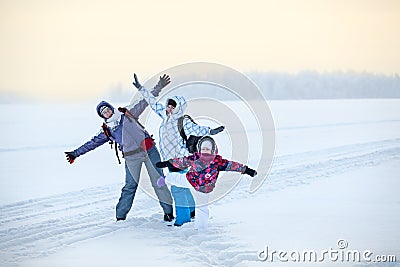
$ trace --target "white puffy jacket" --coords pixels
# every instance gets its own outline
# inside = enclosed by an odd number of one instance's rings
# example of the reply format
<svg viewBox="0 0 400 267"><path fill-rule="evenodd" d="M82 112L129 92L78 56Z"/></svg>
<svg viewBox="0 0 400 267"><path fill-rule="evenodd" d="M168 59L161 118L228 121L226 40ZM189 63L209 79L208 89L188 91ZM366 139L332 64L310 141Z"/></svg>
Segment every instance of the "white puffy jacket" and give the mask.
<svg viewBox="0 0 400 267"><path fill-rule="evenodd" d="M187 106L186 99L182 96L175 96L167 99L165 105L160 104L153 95L146 88L142 86L139 91L143 96L155 113L159 115L163 120L159 129L159 139L160 152L164 160L190 155L179 133L177 124L180 117L184 115L184 112ZM198 136L209 135L211 128L206 126L202 126L192 123L189 119L185 118L183 122L184 130L187 136L193 135ZM177 104L171 115L167 117L166 111L166 107L169 99L173 99Z"/></svg>

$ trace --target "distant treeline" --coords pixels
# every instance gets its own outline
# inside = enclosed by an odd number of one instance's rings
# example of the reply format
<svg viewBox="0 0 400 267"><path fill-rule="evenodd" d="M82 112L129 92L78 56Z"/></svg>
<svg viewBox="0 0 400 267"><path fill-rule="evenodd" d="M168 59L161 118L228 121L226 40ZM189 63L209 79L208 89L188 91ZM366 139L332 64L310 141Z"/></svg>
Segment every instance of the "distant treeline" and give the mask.
<svg viewBox="0 0 400 267"><path fill-rule="evenodd" d="M251 72L246 74L258 87L267 99L275 100L296 99L343 99L366 98L400 98L400 78L399 74L388 75L354 72L326 72L305 71L294 74L279 72ZM132 97L137 91L131 84L126 85L121 83L117 83L109 87L108 91L95 98L106 99L111 101L124 103L130 101ZM206 80L214 78L218 76L218 81L223 81L226 86L232 85L240 89L240 96L248 100L256 98L248 88L249 82L238 83L236 77L223 73L215 73L211 70L207 77L203 77L195 78L195 80ZM201 95L220 99L233 100L236 99L224 90L215 90L215 88L207 85L195 86L189 86L183 95L188 99L198 94L201 89ZM29 102L33 101L40 102L40 98L27 95L28 94L21 95L11 92L0 92L0 104L8 103ZM176 81L180 77L170 77Z"/></svg>
<svg viewBox="0 0 400 267"><path fill-rule="evenodd" d="M353 72L324 72L304 71L295 74L274 72L251 72L246 74L260 89L267 99L322 99L387 98L400 98L400 78L399 74L387 75ZM116 101L124 101L131 98L134 91L130 85L125 88L121 83L109 89L107 97L111 98ZM230 96L221 91L217 91L212 88L208 88L204 85L202 88L204 95L217 97L231 100ZM246 99L250 99L255 98L245 88L241 91L241 95ZM222 79L231 82L236 78L225 75ZM190 90L186 90L185 95L189 99L192 95Z"/></svg>
<svg viewBox="0 0 400 267"><path fill-rule="evenodd" d="M400 98L400 77L398 74L390 75L382 75L368 73L346 72L330 72L324 73L309 71L304 71L295 74L272 72L253 72L247 74L258 86L265 95L267 99L326 99L349 98Z"/></svg>

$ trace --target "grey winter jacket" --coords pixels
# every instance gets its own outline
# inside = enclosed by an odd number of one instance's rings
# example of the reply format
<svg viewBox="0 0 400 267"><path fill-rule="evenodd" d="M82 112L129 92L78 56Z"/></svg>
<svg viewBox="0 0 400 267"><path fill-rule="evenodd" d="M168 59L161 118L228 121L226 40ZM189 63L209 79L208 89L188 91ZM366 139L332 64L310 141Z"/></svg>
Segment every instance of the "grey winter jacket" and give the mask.
<svg viewBox="0 0 400 267"><path fill-rule="evenodd" d="M110 139L119 144L119 149L124 153L128 153L134 151L138 151L132 155L125 156L126 159L132 159L146 156L147 152L141 148L145 138L150 138L149 134L137 121L140 116L148 105L148 103L142 98L138 103L133 105L133 107L127 107L134 118L126 116L114 108L114 115L109 119L104 119L111 134ZM82 155L108 142L108 138L102 129L101 131L90 140L75 150L73 151L77 157ZM154 96L158 96L162 88L155 87L151 92Z"/></svg>

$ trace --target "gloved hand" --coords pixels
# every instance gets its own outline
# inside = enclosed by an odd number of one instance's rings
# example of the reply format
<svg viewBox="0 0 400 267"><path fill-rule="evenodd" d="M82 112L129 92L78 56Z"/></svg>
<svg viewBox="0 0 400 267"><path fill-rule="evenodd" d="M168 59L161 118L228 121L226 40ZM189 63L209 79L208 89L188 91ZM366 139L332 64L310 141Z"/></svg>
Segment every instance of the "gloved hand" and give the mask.
<svg viewBox="0 0 400 267"><path fill-rule="evenodd" d="M214 129L211 129L210 131L210 135L214 135L217 134L225 129L225 128L224 126L220 126Z"/></svg>
<svg viewBox="0 0 400 267"><path fill-rule="evenodd" d="M164 168L166 167L175 169L174 165L172 165L172 163L167 160L168 161L164 161L158 162L156 163L156 167L160 168Z"/></svg>
<svg viewBox="0 0 400 267"><path fill-rule="evenodd" d="M139 81L137 76L135 72L134 75L134 80L133 85L138 89L140 89L142 86Z"/></svg>
<svg viewBox="0 0 400 267"><path fill-rule="evenodd" d="M66 155L67 161L71 164L74 162L77 157L75 153L76 152L70 151L72 152L64 152Z"/></svg>
<svg viewBox="0 0 400 267"><path fill-rule="evenodd" d="M155 87L156 87L161 89L168 85L171 81L170 82L170 77L166 74L164 74L161 78L161 75L159 81Z"/></svg>
<svg viewBox="0 0 400 267"><path fill-rule="evenodd" d="M165 178L166 177L162 176L157 180L157 183L158 187L162 187L166 185Z"/></svg>
<svg viewBox="0 0 400 267"><path fill-rule="evenodd" d="M160 168L164 168L170 166L168 165L172 165L173 164L169 163L169 161L165 161L161 162L157 162L156 164L156 167Z"/></svg>
<svg viewBox="0 0 400 267"><path fill-rule="evenodd" d="M125 114L127 112L127 108L123 107L119 107L118 110L119 111Z"/></svg>
<svg viewBox="0 0 400 267"><path fill-rule="evenodd" d="M243 174L246 174L252 177L255 177L253 176L257 175L257 171L248 167L249 166L245 166L245 171L244 169Z"/></svg>
<svg viewBox="0 0 400 267"><path fill-rule="evenodd" d="M119 107L118 110L119 111L125 115L125 116L129 117L134 118L134 117L128 109L124 107Z"/></svg>
<svg viewBox="0 0 400 267"><path fill-rule="evenodd" d="M178 168L173 167L173 165L171 164L168 166L169 172L181 172L182 170Z"/></svg>

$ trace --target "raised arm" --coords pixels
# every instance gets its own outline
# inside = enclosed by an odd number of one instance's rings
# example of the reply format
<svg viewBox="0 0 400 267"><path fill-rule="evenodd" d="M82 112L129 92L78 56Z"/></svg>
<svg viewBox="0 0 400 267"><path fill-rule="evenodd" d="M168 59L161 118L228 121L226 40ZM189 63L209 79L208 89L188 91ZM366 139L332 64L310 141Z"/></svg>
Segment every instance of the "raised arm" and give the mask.
<svg viewBox="0 0 400 267"><path fill-rule="evenodd" d="M134 74L134 78L135 80L133 83L136 88L137 88L144 98L144 99L150 106L154 112L164 119L166 115L165 112L165 108L162 104L158 102L154 96L150 93L148 89L141 85L139 82L136 74ZM160 77L160 79L156 87L158 86L162 88L169 84L170 80L169 76L164 74L164 76Z"/></svg>
<svg viewBox="0 0 400 267"><path fill-rule="evenodd" d="M170 83L170 79L169 76L164 74L160 79L159 81L149 93L147 89L146 90L146 95L148 99L145 97L132 107L130 106L127 107L130 111L131 114L137 118L140 116L149 104L149 98L153 98L157 102L154 97L158 97L160 92L164 87ZM144 96L144 94L139 89L144 88L139 82L136 74L134 74L134 77L135 81L133 82L134 86L138 88L142 95Z"/></svg>

